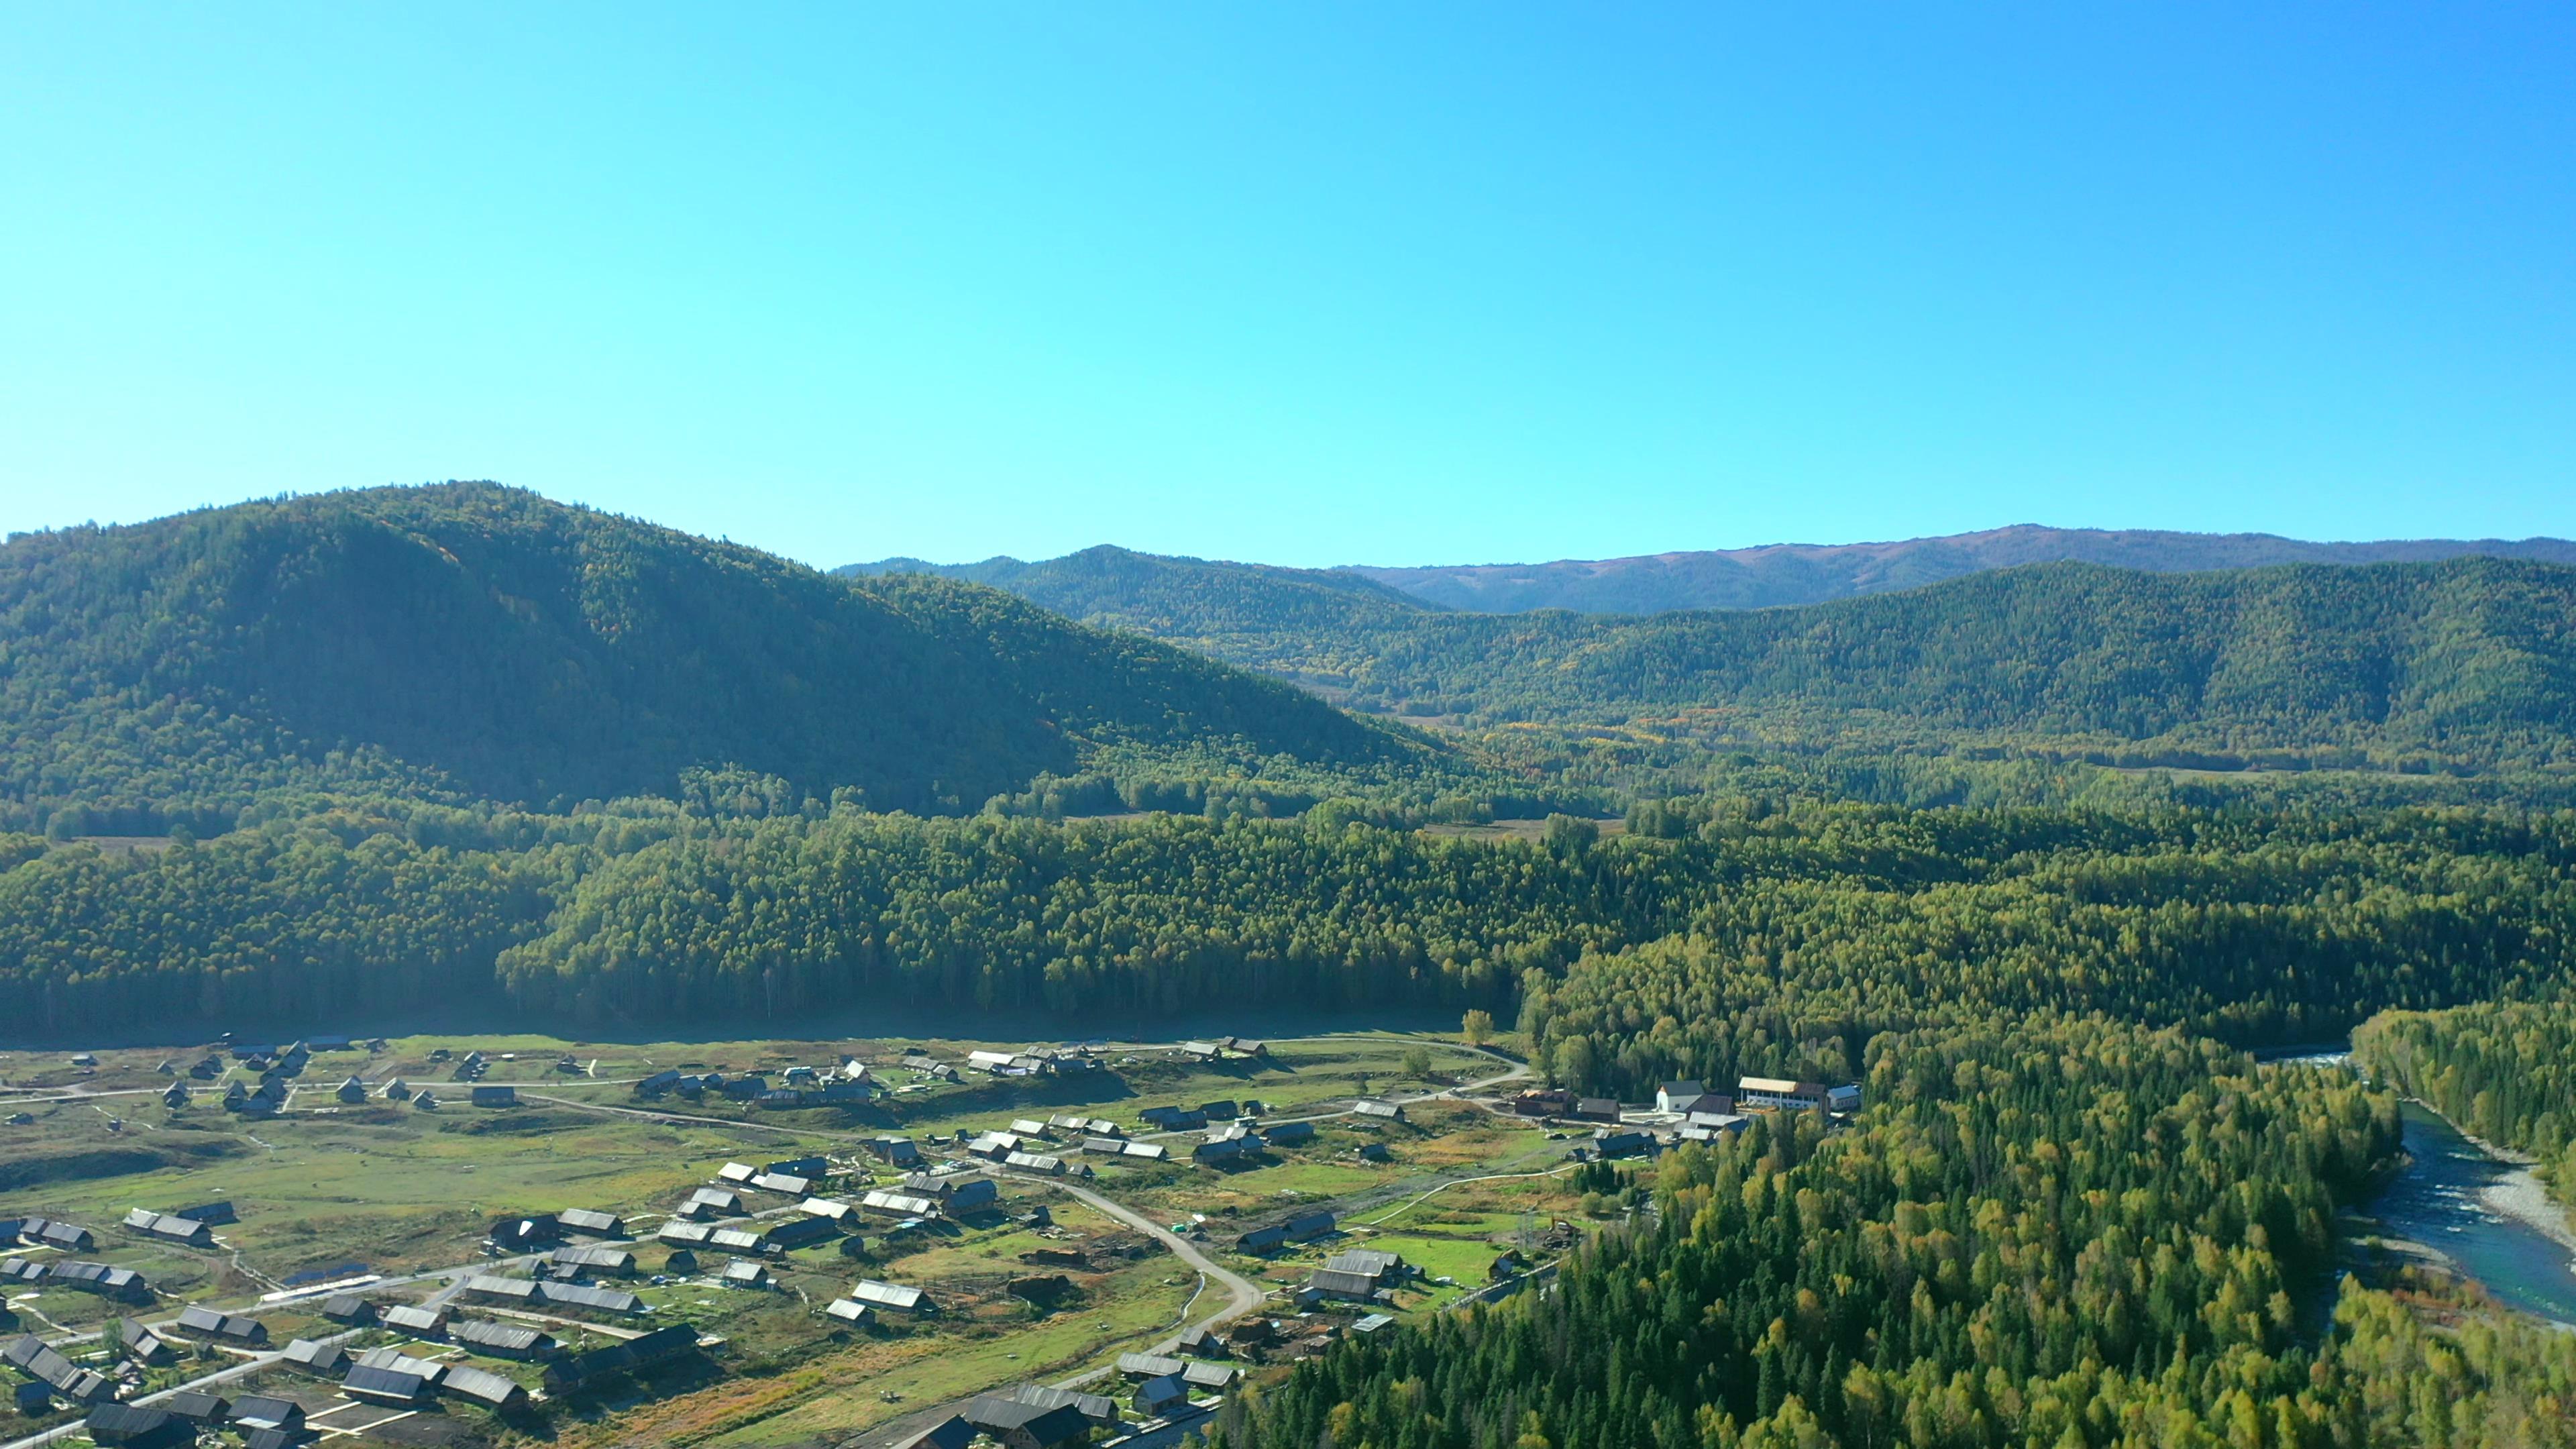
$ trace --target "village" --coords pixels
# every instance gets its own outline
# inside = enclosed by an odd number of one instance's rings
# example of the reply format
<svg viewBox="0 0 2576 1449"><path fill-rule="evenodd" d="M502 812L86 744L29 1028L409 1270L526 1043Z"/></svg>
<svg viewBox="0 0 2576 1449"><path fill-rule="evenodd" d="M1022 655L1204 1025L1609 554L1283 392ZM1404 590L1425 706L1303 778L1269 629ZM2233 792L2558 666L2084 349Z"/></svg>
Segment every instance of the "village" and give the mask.
<svg viewBox="0 0 2576 1449"><path fill-rule="evenodd" d="M581 1044L542 1038L342 1038L0 1058L10 1175L0 1213L0 1325L20 1429L5 1445L288 1446L337 1439L462 1446L544 1438L559 1444L1168 1445L1202 1430L1240 1382L1407 1318L1542 1290L1584 1237L1651 1205L1652 1173L1614 1165L1741 1131L1763 1114L1855 1112L1859 1088L1745 1076L1729 1091L1678 1080L1629 1105L1548 1088L1506 1051L1441 1035L1359 1033L1280 1040Z"/></svg>

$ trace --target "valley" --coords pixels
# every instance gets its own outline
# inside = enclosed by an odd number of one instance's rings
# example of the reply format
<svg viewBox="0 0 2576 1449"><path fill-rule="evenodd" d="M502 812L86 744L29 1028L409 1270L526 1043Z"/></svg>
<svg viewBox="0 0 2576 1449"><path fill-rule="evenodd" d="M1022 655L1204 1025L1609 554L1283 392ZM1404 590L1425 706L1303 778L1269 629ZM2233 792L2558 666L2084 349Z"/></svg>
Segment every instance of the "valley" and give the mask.
<svg viewBox="0 0 2576 1449"><path fill-rule="evenodd" d="M2445 1442L2381 1389L2450 1374L2476 1423L2547 1424L2568 1351L2529 1253L2405 1249L2398 1186L2437 1174L2412 1097L2533 1163L2523 1208L2562 1212L2576 1148L2568 946L2576 937L2568 568L2494 557L2168 573L2045 562L1798 608L1631 616L1437 609L1371 580L1097 551L980 582L905 574L855 580L486 484L298 498L0 547L0 1226L21 1446L169 1442L840 1449L965 1444L1466 1449L2197 1443L2260 1403L2259 1449ZM2358 1071L2271 1056L2349 1035Z"/></svg>

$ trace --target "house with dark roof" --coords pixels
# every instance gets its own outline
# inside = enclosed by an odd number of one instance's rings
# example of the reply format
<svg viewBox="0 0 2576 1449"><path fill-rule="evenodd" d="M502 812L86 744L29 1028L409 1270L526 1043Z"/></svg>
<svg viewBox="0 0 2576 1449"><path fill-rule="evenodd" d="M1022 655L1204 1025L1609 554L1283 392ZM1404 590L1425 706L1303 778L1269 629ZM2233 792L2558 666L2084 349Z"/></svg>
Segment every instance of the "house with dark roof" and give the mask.
<svg viewBox="0 0 2576 1449"><path fill-rule="evenodd" d="M320 1310L323 1317L336 1322L353 1325L362 1325L374 1322L378 1314L376 1305L359 1294L338 1294L326 1299Z"/></svg>
<svg viewBox="0 0 2576 1449"><path fill-rule="evenodd" d="M688 1200L677 1210L679 1215L699 1219L744 1216L746 1211L739 1195L729 1189L703 1187L696 1190Z"/></svg>
<svg viewBox="0 0 2576 1449"><path fill-rule="evenodd" d="M538 1299L541 1286L532 1280L478 1274L470 1277L462 1290L463 1296L480 1300L531 1307ZM390 1323L392 1310L387 1310L385 1317Z"/></svg>
<svg viewBox="0 0 2576 1449"><path fill-rule="evenodd" d="M766 1239L763 1231L749 1227L739 1226L732 1227L716 1226L708 1233L707 1246L728 1253L755 1257L763 1252Z"/></svg>
<svg viewBox="0 0 2576 1449"><path fill-rule="evenodd" d="M159 1240L181 1244L192 1248L209 1249L216 1245L210 1228L202 1222L174 1215L156 1213L137 1207L128 1213L121 1224L124 1228Z"/></svg>
<svg viewBox="0 0 2576 1449"><path fill-rule="evenodd" d="M1140 1381L1179 1373L1184 1365L1180 1359L1149 1353L1127 1353L1120 1356L1116 1364L1116 1371L1123 1377L1133 1381Z"/></svg>
<svg viewBox="0 0 2576 1449"><path fill-rule="evenodd" d="M894 1134L880 1134L866 1142L866 1151L897 1168L910 1168L922 1161L917 1145L910 1137Z"/></svg>
<svg viewBox="0 0 2576 1449"><path fill-rule="evenodd" d="M565 1209L553 1214L563 1229L593 1237L608 1238L623 1238L629 1235L620 1216L603 1210Z"/></svg>
<svg viewBox="0 0 2576 1449"><path fill-rule="evenodd" d="M1654 1138L1648 1133L1634 1130L1613 1131L1604 1129L1596 1132L1591 1144L1593 1152L1600 1158L1617 1158L1651 1153L1656 1145Z"/></svg>
<svg viewBox="0 0 2576 1449"><path fill-rule="evenodd" d="M1373 1301L1381 1288L1377 1279L1365 1273L1319 1268L1309 1279L1305 1287L1321 1297L1347 1299L1358 1301Z"/></svg>
<svg viewBox="0 0 2576 1449"><path fill-rule="evenodd" d="M253 1395L234 1400L230 1418L236 1428L252 1430L274 1430L300 1436L304 1431L306 1414L301 1405L290 1399L275 1396Z"/></svg>
<svg viewBox="0 0 2576 1449"><path fill-rule="evenodd" d="M1231 1366L1218 1364L1190 1363L1184 1369L1181 1376L1185 1384L1194 1389L1223 1390L1232 1384L1240 1374L1240 1370Z"/></svg>
<svg viewBox="0 0 2576 1449"><path fill-rule="evenodd" d="M108 1402L91 1409L84 1426L93 1443L105 1449L193 1449L197 1435L196 1425L158 1408Z"/></svg>
<svg viewBox="0 0 2576 1449"><path fill-rule="evenodd" d="M518 1105L515 1087L510 1085L478 1085L471 1087L471 1104L477 1107L490 1108L509 1108Z"/></svg>
<svg viewBox="0 0 2576 1449"><path fill-rule="evenodd" d="M1380 1286L1393 1286L1409 1275L1409 1266L1401 1255L1391 1252L1364 1248L1346 1250L1327 1257L1325 1270L1364 1275Z"/></svg>
<svg viewBox="0 0 2576 1449"><path fill-rule="evenodd" d="M525 1388L507 1377L467 1365L450 1366L439 1385L440 1392L448 1397L465 1400L495 1411L513 1409L524 1405L528 1398Z"/></svg>
<svg viewBox="0 0 2576 1449"><path fill-rule="evenodd" d="M178 1351L141 1322L129 1316L116 1320L116 1349L120 1355L140 1364L154 1366L175 1360Z"/></svg>
<svg viewBox="0 0 2576 1449"><path fill-rule="evenodd" d="M962 1416L952 1415L902 1443L897 1449L969 1449L981 1431Z"/></svg>
<svg viewBox="0 0 2576 1449"><path fill-rule="evenodd" d="M491 1356L533 1360L550 1356L558 1350L557 1341L549 1334L535 1327L470 1319L458 1319L447 1324L447 1335L450 1341Z"/></svg>
<svg viewBox="0 0 2576 1449"><path fill-rule="evenodd" d="M935 1305L921 1288L862 1279L855 1284L848 1295L853 1299L882 1310L924 1313L935 1311Z"/></svg>
<svg viewBox="0 0 2576 1449"><path fill-rule="evenodd" d="M232 1407L229 1401L217 1394L196 1390L181 1389L171 1392L160 1399L155 1406L175 1416L207 1428L221 1426L229 1418Z"/></svg>
<svg viewBox="0 0 2576 1449"><path fill-rule="evenodd" d="M960 1416L978 1431L1010 1449L1050 1449L1087 1440L1094 1423L1071 1404L1044 1407L1000 1395L987 1395L971 1400Z"/></svg>
<svg viewBox="0 0 2576 1449"><path fill-rule="evenodd" d="M407 1304L388 1307L379 1318L383 1327L422 1338L436 1338L444 1336L448 1329L449 1317L446 1309Z"/></svg>
<svg viewBox="0 0 2576 1449"><path fill-rule="evenodd" d="M999 1391L999 1395L1044 1409L1066 1406L1073 1407L1097 1427L1106 1429L1118 1427L1122 1419L1117 1402L1108 1396L1027 1383Z"/></svg>
<svg viewBox="0 0 2576 1449"><path fill-rule="evenodd" d="M1179 1372L1138 1382L1133 1392L1132 1401L1140 1415L1149 1419L1159 1418L1188 1403L1188 1387Z"/></svg>
<svg viewBox="0 0 2576 1449"><path fill-rule="evenodd" d="M192 1305L183 1309L175 1321L175 1326L182 1331L205 1337L248 1346L265 1346L269 1337L267 1327L255 1319Z"/></svg>
<svg viewBox="0 0 2576 1449"><path fill-rule="evenodd" d="M637 1261L633 1252L624 1249L601 1246L566 1246L551 1250L547 1261L554 1266L573 1268L580 1271L603 1273L615 1276L630 1276L638 1271Z"/></svg>
<svg viewBox="0 0 2576 1449"><path fill-rule="evenodd" d="M96 1237L86 1228L64 1221L30 1217L21 1228L21 1237L31 1244L59 1249L67 1252L88 1251L96 1247Z"/></svg>
<svg viewBox="0 0 2576 1449"><path fill-rule="evenodd" d="M343 1373L348 1366L350 1355L339 1345L297 1338L282 1352L280 1361L292 1367L323 1376Z"/></svg>
<svg viewBox="0 0 2576 1449"><path fill-rule="evenodd" d="M487 1240L496 1248L509 1253L531 1252L559 1243L563 1236L562 1223L552 1214L535 1214L494 1219L487 1233Z"/></svg>
<svg viewBox="0 0 2576 1449"><path fill-rule="evenodd" d="M572 1392L603 1377L647 1369L695 1351L698 1338L697 1331L688 1324L675 1324L656 1329L629 1340L553 1361L545 1371L545 1383L550 1392Z"/></svg>
<svg viewBox="0 0 2576 1449"><path fill-rule="evenodd" d="M801 1216L768 1226L758 1237L759 1250L790 1251L828 1240L838 1235L839 1229L835 1221L824 1216Z"/></svg>
<svg viewBox="0 0 2576 1449"><path fill-rule="evenodd" d="M351 1366L342 1382L342 1389L349 1397L370 1403L403 1408L417 1408L428 1404L431 1396L431 1382L420 1374L403 1370L360 1363Z"/></svg>
<svg viewBox="0 0 2576 1449"><path fill-rule="evenodd" d="M642 1300L631 1292L585 1285L553 1283L541 1285L540 1296L546 1302L555 1306L581 1308L604 1312L633 1315L646 1311Z"/></svg>

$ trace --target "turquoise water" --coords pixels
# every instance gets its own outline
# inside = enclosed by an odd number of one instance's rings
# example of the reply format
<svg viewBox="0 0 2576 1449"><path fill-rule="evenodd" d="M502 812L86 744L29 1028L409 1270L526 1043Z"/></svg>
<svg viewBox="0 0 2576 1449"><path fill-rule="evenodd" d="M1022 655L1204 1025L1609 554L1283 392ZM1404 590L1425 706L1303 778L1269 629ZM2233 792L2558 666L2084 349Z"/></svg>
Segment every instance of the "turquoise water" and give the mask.
<svg viewBox="0 0 2576 1449"><path fill-rule="evenodd" d="M2460 1271L2480 1282L2500 1302L2527 1313L2576 1327L2576 1252L2520 1221L2487 1211L2478 1200L2479 1190L2508 1172L2511 1166L2491 1157L2437 1114L2413 1102L2402 1103L2404 1146L2412 1161L2362 1209L2384 1224L2384 1235L2426 1244L2449 1256Z"/></svg>

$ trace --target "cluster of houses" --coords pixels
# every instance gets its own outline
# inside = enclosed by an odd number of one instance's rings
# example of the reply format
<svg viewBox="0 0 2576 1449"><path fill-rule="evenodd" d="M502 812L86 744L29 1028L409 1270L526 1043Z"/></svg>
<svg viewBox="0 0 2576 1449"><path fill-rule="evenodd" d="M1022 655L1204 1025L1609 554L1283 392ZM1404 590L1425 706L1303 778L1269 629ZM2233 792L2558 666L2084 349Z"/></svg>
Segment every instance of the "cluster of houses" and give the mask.
<svg viewBox="0 0 2576 1449"><path fill-rule="evenodd" d="M341 1391L353 1400L395 1408L420 1409L437 1400L463 1401L494 1411L514 1410L528 1402L526 1388L506 1376L463 1363L419 1358L389 1346L369 1350L350 1360L343 1355Z"/></svg>
<svg viewBox="0 0 2576 1449"><path fill-rule="evenodd" d="M123 1303L149 1304L155 1296L145 1276L131 1269L82 1259L11 1256L0 1259L0 1289L44 1286L89 1293ZM86 1227L63 1220L34 1217L23 1219L0 1219L0 1247L50 1248L66 1253L91 1251L97 1247L97 1236ZM197 1231L178 1239L192 1243L212 1243L201 1222L195 1224ZM229 1206L218 1204L207 1209L222 1208L229 1222Z"/></svg>
<svg viewBox="0 0 2576 1449"><path fill-rule="evenodd" d="M182 1391L164 1396L151 1405L104 1404L92 1409L84 1427L94 1444L122 1449L192 1449L200 1434L226 1428L240 1434L246 1449L292 1449L312 1439L303 1408L290 1398L253 1394L230 1400L212 1392Z"/></svg>
<svg viewBox="0 0 2576 1449"><path fill-rule="evenodd" d="M1203 1062L1226 1060L1256 1060L1268 1057L1268 1046L1263 1041L1226 1035L1213 1041L1192 1040L1182 1043L1175 1051L1177 1055Z"/></svg>
<svg viewBox="0 0 2576 1449"><path fill-rule="evenodd" d="M123 1228L151 1239L201 1249L211 1249L217 1245L212 1229L218 1224L230 1224L236 1220L230 1202L206 1204L169 1213L160 1213L141 1208L132 1209L121 1222Z"/></svg>
<svg viewBox="0 0 2576 1449"><path fill-rule="evenodd" d="M1648 1154L1671 1142L1709 1141L1744 1128L1754 1113L1820 1111L1838 1118L1860 1109L1862 1094L1858 1084L1832 1086L1812 1081L1743 1076L1732 1093L1710 1091L1699 1081L1685 1080L1662 1083L1651 1108L1626 1109L1616 1099L1578 1096L1561 1089L1529 1089L1510 1100L1513 1111L1522 1116L1598 1124L1593 1139L1582 1152L1604 1158Z"/></svg>
<svg viewBox="0 0 2576 1449"><path fill-rule="evenodd" d="M879 1091L866 1064L846 1057L838 1067L828 1071L805 1065L788 1066L775 1084L767 1073L747 1072L728 1078L721 1070L687 1074L671 1068L657 1072L635 1083L634 1092L639 1099L655 1100L674 1095L690 1101L699 1101L711 1094L763 1108L780 1109L835 1105L861 1105L875 1100Z"/></svg>
<svg viewBox="0 0 2576 1449"><path fill-rule="evenodd" d="M1091 1443L1095 1432L1117 1433L1134 1426L1144 1433L1175 1434L1177 1425L1205 1416L1215 1406L1198 1395L1220 1394L1234 1384L1240 1372L1230 1364L1201 1362L1157 1354L1124 1354L1115 1369L1140 1425L1132 1425L1115 1396L1027 1384L975 1397L954 1415L904 1441L904 1449L963 1449L980 1441L1021 1449L1047 1449ZM1202 1331L1183 1343L1186 1351L1215 1357L1227 1356L1223 1341Z"/></svg>
<svg viewBox="0 0 2576 1449"><path fill-rule="evenodd" d="M383 1327L418 1341L450 1343L484 1356L546 1365L545 1382L550 1390L568 1391L610 1375L648 1367L697 1348L698 1332L686 1323L658 1328L601 1349L572 1354L550 1333L536 1325L464 1317L447 1308L418 1305L380 1306L355 1293L335 1296L323 1305L323 1316L354 1327ZM337 1348L297 1341L286 1354L293 1361L299 1350L311 1350L300 1366L318 1373L342 1373L342 1388L353 1400L416 1409L438 1398L461 1400L500 1412L525 1403L526 1389L507 1377L465 1364L416 1358L388 1346L351 1357ZM532 1281L477 1275L464 1286L463 1297L509 1306L569 1307L635 1315L647 1311L634 1294L563 1281Z"/></svg>
<svg viewBox="0 0 2576 1449"><path fill-rule="evenodd" d="M15 1395L20 1412L46 1412L56 1396L78 1405L113 1403L116 1391L115 1381L93 1370L82 1368L32 1334L25 1334L0 1347L0 1360L24 1377Z"/></svg>
<svg viewBox="0 0 2576 1449"><path fill-rule="evenodd" d="M83 1260L40 1261L21 1258L0 1259L0 1287L57 1287L92 1293L116 1301L139 1304L152 1303L154 1296L147 1280L134 1270Z"/></svg>

